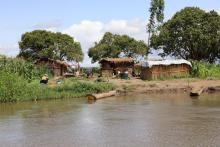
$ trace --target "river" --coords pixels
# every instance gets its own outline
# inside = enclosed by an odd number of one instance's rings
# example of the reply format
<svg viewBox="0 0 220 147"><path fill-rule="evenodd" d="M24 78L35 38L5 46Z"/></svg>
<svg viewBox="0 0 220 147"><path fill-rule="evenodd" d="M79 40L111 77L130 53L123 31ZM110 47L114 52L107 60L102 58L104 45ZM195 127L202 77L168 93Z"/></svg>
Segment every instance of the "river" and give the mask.
<svg viewBox="0 0 220 147"><path fill-rule="evenodd" d="M26 146L31 147L70 147L74 146L79 147L83 146L88 147L144 147L190 147L205 146L216 147L220 145L220 95L211 94L202 96L198 99L192 99L186 94L178 95L180 94L160 95L135 95L116 97L100 100L94 103L89 103L84 99L68 99L33 102L26 102L14 104L0 104L0 146L6 147L15 146L22 147Z"/></svg>

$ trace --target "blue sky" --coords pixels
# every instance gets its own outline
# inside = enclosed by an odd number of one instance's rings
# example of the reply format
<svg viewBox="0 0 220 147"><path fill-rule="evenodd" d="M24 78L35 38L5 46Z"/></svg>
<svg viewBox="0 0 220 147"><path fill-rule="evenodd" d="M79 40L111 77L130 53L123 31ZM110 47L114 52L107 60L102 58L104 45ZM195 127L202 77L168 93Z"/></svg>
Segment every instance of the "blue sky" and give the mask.
<svg viewBox="0 0 220 147"><path fill-rule="evenodd" d="M16 55L18 52L18 47L17 43L20 39L22 33L36 29L44 29L54 31L60 31L69 34L82 43L83 50L86 53L89 47L92 46L92 43L100 39L105 31L110 31L121 34L128 34L138 39L146 40L145 25L149 15L148 10L150 4L150 0L85 0L0 0L0 17L1 21L0 26L0 54L6 54L10 56ZM165 0L166 5L165 12L166 19L168 19L177 11L187 6L197 6L206 10L215 10L220 12L220 4L219 0ZM89 64L89 60L86 56L85 64Z"/></svg>

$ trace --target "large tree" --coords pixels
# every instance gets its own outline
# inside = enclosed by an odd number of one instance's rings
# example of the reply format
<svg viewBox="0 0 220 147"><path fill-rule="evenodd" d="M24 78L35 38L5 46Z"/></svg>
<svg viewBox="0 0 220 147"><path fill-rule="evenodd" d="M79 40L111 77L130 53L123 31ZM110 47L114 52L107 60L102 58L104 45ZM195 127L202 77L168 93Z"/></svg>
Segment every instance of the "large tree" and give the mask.
<svg viewBox="0 0 220 147"><path fill-rule="evenodd" d="M66 34L59 33L54 33L49 31L41 30L34 30L36 31L28 32L22 35L21 40L19 43L20 50L19 57L22 57L28 60L34 60L42 57L46 57L54 59L65 60L79 62L83 60L83 53L81 48L80 43L74 41L74 39L70 36Z"/></svg>
<svg viewBox="0 0 220 147"><path fill-rule="evenodd" d="M158 29L163 22L164 18L164 12L165 4L164 0L151 0L151 5L149 9L150 15L149 21L147 25L148 39L148 44L150 47L150 39L152 35L156 33Z"/></svg>
<svg viewBox="0 0 220 147"><path fill-rule="evenodd" d="M136 59L141 56L143 57L147 55L148 53L148 48L146 44L142 41L138 41L126 35L123 35L113 34L109 32L108 31L98 43L96 42L94 47L90 48L88 53L89 57L91 57L93 62L96 62L103 58L109 57L110 58L116 58L121 56L126 57L132 57Z"/></svg>
<svg viewBox="0 0 220 147"><path fill-rule="evenodd" d="M171 20L168 20L161 28L159 34L152 37L152 46L157 49L162 49L163 51L162 56L166 56L169 55L181 58L187 59L198 60L202 60L207 61L211 63L215 62L220 56L220 17L217 12L213 11L207 12L198 8L194 7L187 7L174 15Z"/></svg>

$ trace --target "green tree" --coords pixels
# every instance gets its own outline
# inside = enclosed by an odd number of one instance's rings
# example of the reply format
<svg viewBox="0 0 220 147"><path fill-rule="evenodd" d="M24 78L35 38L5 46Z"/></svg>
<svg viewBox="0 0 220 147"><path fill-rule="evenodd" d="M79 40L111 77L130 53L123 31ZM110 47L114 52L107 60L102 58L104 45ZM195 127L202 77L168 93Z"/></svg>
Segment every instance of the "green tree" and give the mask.
<svg viewBox="0 0 220 147"><path fill-rule="evenodd" d="M109 57L110 58L116 58L122 56L127 57L131 57L136 59L141 56L143 57L147 55L148 53L148 48L146 44L142 41L138 41L126 35L121 35L113 34L109 32L108 31L98 43L96 42L94 47L90 48L88 53L89 57L91 57L93 62L96 62L103 58Z"/></svg>
<svg viewBox="0 0 220 147"><path fill-rule="evenodd" d="M151 5L149 9L150 14L149 23L147 24L148 40L148 46L150 46L150 39L153 34L155 34L158 29L163 22L164 18L164 11L165 5L164 0L151 0Z"/></svg>
<svg viewBox="0 0 220 147"><path fill-rule="evenodd" d="M162 26L158 35L152 36L152 46L156 49L162 49L163 51L162 56L166 56L169 55L186 59L198 60L202 60L207 61L211 63L215 62L220 56L220 17L217 12L213 11L209 12L205 12L205 11L195 7L187 7L174 15L171 20L169 20Z"/></svg>
<svg viewBox="0 0 220 147"><path fill-rule="evenodd" d="M36 31L28 32L22 35L21 40L19 43L20 50L19 57L22 57L28 60L34 60L43 57L47 57L53 59L65 60L79 62L83 60L83 54L80 43L74 41L74 39L70 36L66 34L59 33L55 33L43 30L34 30Z"/></svg>

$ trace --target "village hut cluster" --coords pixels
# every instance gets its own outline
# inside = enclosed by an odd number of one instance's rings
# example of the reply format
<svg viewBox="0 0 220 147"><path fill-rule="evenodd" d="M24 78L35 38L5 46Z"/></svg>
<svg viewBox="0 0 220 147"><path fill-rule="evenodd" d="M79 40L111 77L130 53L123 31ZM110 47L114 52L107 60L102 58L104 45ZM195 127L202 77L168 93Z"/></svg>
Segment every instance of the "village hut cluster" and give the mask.
<svg viewBox="0 0 220 147"><path fill-rule="evenodd" d="M141 63L135 64L134 59L132 58L105 58L100 61L100 76L105 77L114 77L118 75L121 75L117 77L119 77L123 78L124 73L126 73L126 75L130 77L134 76L138 76L143 80L154 80L162 78L181 77L186 77L189 73L191 69L191 64L189 61L181 59L177 60L147 60ZM35 64L39 66L47 66L47 67L52 73L55 77L64 76L71 73L71 66L65 62L64 61L49 59L51 58L41 58L37 60L36 59Z"/></svg>
<svg viewBox="0 0 220 147"><path fill-rule="evenodd" d="M119 72L119 73L123 73L127 71L129 74L129 76L133 76L137 74L135 74L135 70L139 70L140 73L138 74L142 80L154 80L162 78L181 77L186 77L189 73L192 65L189 61L181 59L179 60L156 60L154 61L148 60L142 63L136 64L135 64L133 59L131 58L105 58L107 59L103 59L100 61L101 67L101 76L108 77L109 77L113 76Z"/></svg>

